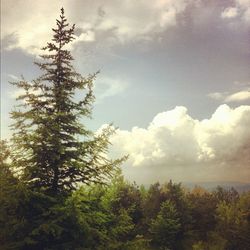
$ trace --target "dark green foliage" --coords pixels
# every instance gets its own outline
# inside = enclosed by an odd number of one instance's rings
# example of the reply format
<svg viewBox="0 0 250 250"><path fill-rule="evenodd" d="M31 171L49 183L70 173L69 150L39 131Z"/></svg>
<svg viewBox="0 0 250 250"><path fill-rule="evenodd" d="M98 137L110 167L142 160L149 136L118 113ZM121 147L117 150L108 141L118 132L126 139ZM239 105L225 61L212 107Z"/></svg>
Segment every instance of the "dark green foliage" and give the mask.
<svg viewBox="0 0 250 250"><path fill-rule="evenodd" d="M193 219L192 224L193 222L193 234L199 239L203 241L206 241L210 232L214 230L216 225L216 220L215 215L217 204L217 200L212 194L205 191L206 192L193 192L188 195L188 199L190 200L192 208L191 213Z"/></svg>
<svg viewBox="0 0 250 250"><path fill-rule="evenodd" d="M175 249L176 247L177 239L178 231L179 233L181 227L180 220L178 213L173 203L169 200L162 203L160 211L157 216L152 222L151 226L150 231L152 235L152 243L158 247L156 248L163 249Z"/></svg>
<svg viewBox="0 0 250 250"><path fill-rule="evenodd" d="M150 186L145 198L143 206L144 208L144 215L146 218L151 216L151 217L155 218L160 210L160 206L161 202L165 200L160 190L160 184L158 183L156 183ZM150 221L149 222L150 224Z"/></svg>
<svg viewBox="0 0 250 250"><path fill-rule="evenodd" d="M233 187L229 189L223 189L223 188L219 186L213 191L213 195L217 200L218 202L225 201L227 203L236 203L239 199L239 194Z"/></svg>
<svg viewBox="0 0 250 250"><path fill-rule="evenodd" d="M156 217L160 210L161 203L166 200L163 193L161 191L161 187L159 183L156 183L151 185L147 191L143 189L143 214L143 218L141 228L141 234L148 235L149 233L149 228L151 224L151 220L156 218Z"/></svg>
<svg viewBox="0 0 250 250"><path fill-rule="evenodd" d="M176 184L170 181L162 186L158 183L151 185L144 199L143 208L144 217L143 219L142 232L147 235L149 231L149 228L151 224L151 218L155 219L160 210L161 204L166 201L170 201L175 206L179 219L180 224L180 228L176 237L178 239L176 247L178 249L183 249L183 245L186 245L185 241L191 231L192 224L191 211L191 206L190 202L187 198L183 189L180 184Z"/></svg>
<svg viewBox="0 0 250 250"><path fill-rule="evenodd" d="M107 186L97 185L83 186L66 197L58 195L55 197L32 191L10 174L8 179L1 178L1 221L0 238L4 249L28 250L32 249L95 249L99 250L114 249L128 250L145 249L184 249L209 250L216 249L220 250L249 249L250 215L250 197L248 192L240 195L238 201L233 203L226 203L223 199L219 201L210 193L206 191L197 192L197 190L185 193L180 184L168 183L164 185L154 185L156 194L160 190L165 200L160 202L156 198L152 207L161 207L155 216L154 210L147 210L147 219L143 211L145 207L141 204L146 204L145 199L153 197L152 189L139 188L133 184L127 183L120 174ZM150 221L149 225L145 226L144 221ZM184 208L182 204L192 204ZM185 221L184 215L189 215ZM151 215L149 211L153 211Z"/></svg>
<svg viewBox="0 0 250 250"><path fill-rule="evenodd" d="M239 249L246 250L250 248L250 241L249 237L250 231L250 193L246 193L241 196L239 202L235 203L226 203L224 200L220 202L217 208L217 222L218 220L217 230L224 239L226 239L226 249L231 250L235 249Z"/></svg>
<svg viewBox="0 0 250 250"><path fill-rule="evenodd" d="M187 238L188 238L192 228L192 224L191 207L190 201L188 200L184 190L180 183L178 184L174 183L171 180L162 187L162 191L164 194L165 192L166 200L170 200L174 205L177 211L180 221L180 229L177 235L177 242L176 249L183 249L186 242L185 242Z"/></svg>

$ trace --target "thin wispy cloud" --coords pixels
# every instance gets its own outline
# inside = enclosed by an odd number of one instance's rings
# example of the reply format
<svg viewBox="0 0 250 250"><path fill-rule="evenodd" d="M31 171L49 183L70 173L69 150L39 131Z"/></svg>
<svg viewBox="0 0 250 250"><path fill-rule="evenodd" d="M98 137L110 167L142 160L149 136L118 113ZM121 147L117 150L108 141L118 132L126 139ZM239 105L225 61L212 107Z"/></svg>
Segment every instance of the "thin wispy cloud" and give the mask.
<svg viewBox="0 0 250 250"><path fill-rule="evenodd" d="M12 74L8 74L8 76L10 79L11 80L16 81L20 80L20 78Z"/></svg>
<svg viewBox="0 0 250 250"><path fill-rule="evenodd" d="M99 79L95 82L94 92L96 93L97 104L102 102L103 100L103 99L118 95L122 93L127 89L128 85L129 84L125 81L121 79L114 77L113 78L109 77L102 77Z"/></svg>
<svg viewBox="0 0 250 250"><path fill-rule="evenodd" d="M214 93L209 93L208 96L209 97L216 100L222 100L223 101L224 100L226 95L228 94L224 92L225 93L217 92L212 92Z"/></svg>

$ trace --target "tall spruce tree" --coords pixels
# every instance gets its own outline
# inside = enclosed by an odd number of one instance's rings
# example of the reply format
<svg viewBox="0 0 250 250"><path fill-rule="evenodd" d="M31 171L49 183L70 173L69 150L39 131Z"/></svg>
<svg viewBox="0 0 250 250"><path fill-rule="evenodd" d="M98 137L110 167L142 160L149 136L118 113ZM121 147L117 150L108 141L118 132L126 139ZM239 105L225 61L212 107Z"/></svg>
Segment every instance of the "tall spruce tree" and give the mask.
<svg viewBox="0 0 250 250"><path fill-rule="evenodd" d="M75 189L79 183L104 183L112 173L121 160L110 160L105 157L109 143L109 137L112 132L111 126L104 129L102 133L97 135L86 128L81 122L81 118L87 117L91 117L91 110L94 99L92 88L97 73L84 77L75 71L72 65L73 58L67 47L74 39L74 31L75 25L70 27L64 14L64 10L62 7L60 17L56 22L56 27L53 31L53 39L43 49L45 52L40 56L41 60L35 63L42 70L43 74L35 80L27 81L22 77L21 81L11 83L22 89L24 93L17 98L21 102L11 114L12 118L16 121L13 124L14 135L13 133L13 144L12 159L15 170L19 170L20 178L27 183L33 188L53 195L63 192L67 192ZM79 101L74 97L79 90L85 93L85 97Z"/></svg>

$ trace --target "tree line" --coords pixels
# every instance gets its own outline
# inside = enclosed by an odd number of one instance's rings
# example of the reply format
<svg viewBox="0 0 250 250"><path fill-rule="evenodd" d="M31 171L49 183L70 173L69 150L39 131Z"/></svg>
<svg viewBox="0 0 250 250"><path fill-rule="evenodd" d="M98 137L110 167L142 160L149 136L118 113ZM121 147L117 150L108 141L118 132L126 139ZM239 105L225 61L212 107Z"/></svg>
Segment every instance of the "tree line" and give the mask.
<svg viewBox="0 0 250 250"><path fill-rule="evenodd" d="M104 250L108 249L135 250L174 249L217 250L248 250L250 245L250 192L238 193L234 188L228 189L217 187L212 193L198 186L190 190L185 188L179 183L168 182L164 184L155 183L148 188L125 181L121 173L117 172L108 185L97 184L83 185L69 195L65 196L47 196L43 192L33 191L11 173L7 163L2 161L0 178L1 192L0 201L1 249L80 249L93 249ZM1 161L6 155L1 155Z"/></svg>
<svg viewBox="0 0 250 250"><path fill-rule="evenodd" d="M44 48L39 61L35 62L42 72L41 76L29 82L23 77L12 84L22 90L22 94L16 99L20 102L11 113L13 135L9 142L0 141L0 249L26 250L61 249L69 250L74 249L120 250L153 249L192 249L196 250L211 249L245 250L250 249L250 191L240 195L234 188L227 190L219 187L211 193L197 186L192 190L187 190L179 183L168 182L161 185L157 182L148 188L124 181L119 166L127 157L113 160L107 157L110 136L114 131L112 126L108 126L98 133L91 132L82 122L82 118L91 117L92 106L94 99L93 84L98 72L84 77L75 71L69 45L75 38L74 34L75 26L69 25L62 9L60 16L56 21L52 39ZM78 99L77 93L81 93L82 99Z"/></svg>

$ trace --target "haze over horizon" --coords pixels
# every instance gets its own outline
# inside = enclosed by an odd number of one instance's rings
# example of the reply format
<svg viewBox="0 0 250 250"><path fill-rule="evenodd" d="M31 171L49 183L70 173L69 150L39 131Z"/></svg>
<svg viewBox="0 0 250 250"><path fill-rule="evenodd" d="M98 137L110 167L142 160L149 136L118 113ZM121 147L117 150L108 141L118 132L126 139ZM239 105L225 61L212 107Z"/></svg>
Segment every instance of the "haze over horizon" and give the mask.
<svg viewBox="0 0 250 250"><path fill-rule="evenodd" d="M111 122L120 128L112 138L111 156L130 154L129 160L123 165L123 172L127 179L145 183L172 179L176 181L230 181L249 182L250 178L250 43L250 0L232 0L228 1L218 0L184 0L128 1L102 0L91 1L69 0L58 1L1 0L1 138L5 139L11 137L9 113L16 103L15 99L20 93L7 82L18 79L23 74L27 80L35 79L40 73L33 63L43 46L51 39L51 28L55 26L55 20L59 15L61 6L65 7L65 14L69 22L76 24L76 38L71 48L75 59L74 63L78 72L84 75L101 70L95 85L96 100L93 111L93 120L87 122L90 128L97 130Z"/></svg>

